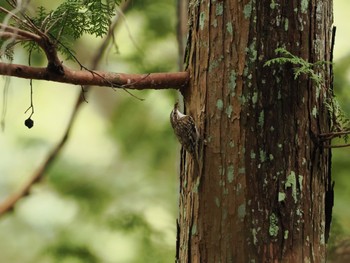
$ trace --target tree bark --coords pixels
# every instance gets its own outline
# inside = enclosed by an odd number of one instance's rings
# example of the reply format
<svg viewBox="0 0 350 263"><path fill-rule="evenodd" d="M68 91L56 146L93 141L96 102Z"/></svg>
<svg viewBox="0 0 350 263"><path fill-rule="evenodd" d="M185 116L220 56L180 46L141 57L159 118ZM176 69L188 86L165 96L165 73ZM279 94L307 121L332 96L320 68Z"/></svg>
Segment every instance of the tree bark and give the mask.
<svg viewBox="0 0 350 263"><path fill-rule="evenodd" d="M329 131L330 122L325 102L331 93L332 79L331 65L327 64L318 72L324 80L324 85L318 86L305 74L295 79L292 65L286 64L264 67L266 60L276 57L275 48L282 47L308 62L331 61L331 27L333 19L332 0L258 1L227 0L219 1L190 1L190 26L188 50L188 67L191 77L189 89L183 91L187 113L193 116L205 143L200 152L201 158L198 170L193 159L182 150L181 161L177 256L177 262L324 262L326 258L326 240L328 236L333 198L330 169L331 161L331 150L323 148L318 139L318 134Z"/></svg>

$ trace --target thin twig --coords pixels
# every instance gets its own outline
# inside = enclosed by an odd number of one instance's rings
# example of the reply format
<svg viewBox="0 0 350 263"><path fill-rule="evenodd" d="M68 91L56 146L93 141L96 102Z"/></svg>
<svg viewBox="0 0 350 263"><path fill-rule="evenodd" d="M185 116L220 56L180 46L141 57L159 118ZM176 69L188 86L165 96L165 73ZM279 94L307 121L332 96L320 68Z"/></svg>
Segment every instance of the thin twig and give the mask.
<svg viewBox="0 0 350 263"><path fill-rule="evenodd" d="M323 145L324 148L341 148L350 147L350 144L342 144L338 145Z"/></svg>
<svg viewBox="0 0 350 263"><path fill-rule="evenodd" d="M2 102L3 102L1 114L1 119L0 123L1 129L3 132L5 128L5 123L7 111L8 98L9 86L10 81L8 77L6 77L3 91Z"/></svg>
<svg viewBox="0 0 350 263"><path fill-rule="evenodd" d="M117 11L122 18L123 18L125 27L127 31L129 38L136 49L142 54L144 53L143 51L137 44L131 33L131 31L128 25L126 18L122 9L117 9ZM112 36L114 36L113 34Z"/></svg>
<svg viewBox="0 0 350 263"><path fill-rule="evenodd" d="M50 34L51 37L67 51L70 55L79 65L81 70L83 69L89 71L91 74L96 75L100 77L107 82L108 82L113 89L117 87L121 88L125 91L130 95L140 100L143 100L134 95L123 87L124 85L121 86L114 84L96 71L90 69L82 64L77 58L71 51L71 50L64 45L59 39ZM115 20L111 22L110 28L107 36L106 39L108 39L108 42L103 42L100 48L100 52L97 52L93 61L100 61L100 58L103 54L104 53L110 39L111 38L112 38L114 42L114 35L113 31L117 25L118 21L119 21L119 17L115 17L117 18ZM85 101L85 97L84 94L82 94L84 98Z"/></svg>
<svg viewBox="0 0 350 263"><path fill-rule="evenodd" d="M12 33L13 35L13 37L19 36L23 39L24 38L30 40L32 40L38 43L42 41L42 38L38 35L31 32L27 31L14 27L1 23L0 24L0 30L4 32Z"/></svg>
<svg viewBox="0 0 350 263"><path fill-rule="evenodd" d="M26 39L31 40L37 43L41 48L44 52L47 58L48 62L48 67L47 65L48 70L60 75L64 75L62 63L58 58L57 51L47 34L39 29L29 17L23 12L20 12L22 8L13 3L9 2L11 5L15 5L15 10L21 13L21 14L27 21L21 21L21 19L11 12L5 9L1 9L0 11L7 13L10 18L14 18L19 21L27 27L29 31L10 26L5 23L0 23L0 30L7 32L13 33L13 38L16 39L17 34L22 39Z"/></svg>
<svg viewBox="0 0 350 263"><path fill-rule="evenodd" d="M43 177L45 173L56 158L58 154L67 141L71 128L77 114L72 114L65 133L61 140L59 142L49 154L46 159L42 164L31 177L29 181L17 192L10 196L3 202L0 205L0 216L13 209L17 201L29 194L32 185L40 181ZM79 106L79 104L76 104L74 111L75 112Z"/></svg>
<svg viewBox="0 0 350 263"><path fill-rule="evenodd" d="M11 39L11 37L14 41L16 39L20 40L24 40L28 38L24 38L23 36L20 36L16 34L10 32L6 32L2 31L1 33L0 31L0 38L5 39Z"/></svg>
<svg viewBox="0 0 350 263"><path fill-rule="evenodd" d="M335 132L323 133L319 134L319 136L323 141L328 140L330 140L336 137L341 137L339 136L350 134L350 130L345 130L343 131Z"/></svg>
<svg viewBox="0 0 350 263"><path fill-rule="evenodd" d="M72 113L68 124L66 130L61 139L49 154L46 159L43 163L37 170L26 184L16 193L12 195L1 204L0 205L0 216L7 212L12 210L17 202L22 198L27 195L28 195L33 184L40 181L52 163L56 159L62 148L66 143L68 138L74 122L77 116L77 113L84 100L83 97L83 93L87 91L88 87L84 91L83 88L77 98L75 106ZM96 68L102 56L98 50L97 55L92 59L93 63L92 68ZM110 34L106 38L104 42L110 41ZM104 46L106 44L101 44Z"/></svg>
<svg viewBox="0 0 350 263"><path fill-rule="evenodd" d="M20 18L14 13L2 7L0 7L0 11L7 14L8 16L9 14L9 17L14 19L15 20L19 23L28 28L31 28L30 24L29 24L24 20L23 20ZM20 11L19 9L18 11Z"/></svg>

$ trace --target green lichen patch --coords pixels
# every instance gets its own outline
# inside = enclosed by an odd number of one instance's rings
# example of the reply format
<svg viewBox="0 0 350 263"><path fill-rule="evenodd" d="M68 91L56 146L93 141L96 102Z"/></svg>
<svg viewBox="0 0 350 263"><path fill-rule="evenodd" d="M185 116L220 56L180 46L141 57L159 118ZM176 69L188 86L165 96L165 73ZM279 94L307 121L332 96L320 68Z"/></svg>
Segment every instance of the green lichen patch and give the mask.
<svg viewBox="0 0 350 263"><path fill-rule="evenodd" d="M221 111L223 108L223 103L222 99L218 99L216 103L216 105L217 109Z"/></svg>
<svg viewBox="0 0 350 263"><path fill-rule="evenodd" d="M245 167L242 167L238 169L238 174L245 174Z"/></svg>
<svg viewBox="0 0 350 263"><path fill-rule="evenodd" d="M307 13L307 11L309 5L309 1L307 0L301 0L301 11L304 15L305 14Z"/></svg>
<svg viewBox="0 0 350 263"><path fill-rule="evenodd" d="M256 42L255 39L254 40L249 46L248 52L249 54L249 58L251 62L255 62L257 58Z"/></svg>
<svg viewBox="0 0 350 263"><path fill-rule="evenodd" d="M203 12L200 13L199 22L200 30L203 30L205 23L206 18L206 14Z"/></svg>
<svg viewBox="0 0 350 263"><path fill-rule="evenodd" d="M191 230L191 235L193 236L197 234L197 225L195 224L193 224Z"/></svg>
<svg viewBox="0 0 350 263"><path fill-rule="evenodd" d="M229 143L230 148L234 148L235 144L234 141L231 140Z"/></svg>
<svg viewBox="0 0 350 263"><path fill-rule="evenodd" d="M200 176L198 176L194 185L193 184L192 192L194 193L198 193L198 191L200 183Z"/></svg>
<svg viewBox="0 0 350 263"><path fill-rule="evenodd" d="M317 107L315 105L312 110L312 114L314 118L316 118L318 113Z"/></svg>
<svg viewBox="0 0 350 263"><path fill-rule="evenodd" d="M227 179L229 183L232 183L234 179L234 167L233 165L229 165L227 169Z"/></svg>
<svg viewBox="0 0 350 263"><path fill-rule="evenodd" d="M244 7L243 14L244 12L244 16L246 19L250 18L252 11L252 1L249 1Z"/></svg>
<svg viewBox="0 0 350 263"><path fill-rule="evenodd" d="M272 0L270 4L270 8L273 10L280 5L278 4L273 0Z"/></svg>
<svg viewBox="0 0 350 263"><path fill-rule="evenodd" d="M259 113L258 124L261 128L262 127L264 126L264 111L263 110Z"/></svg>
<svg viewBox="0 0 350 263"><path fill-rule="evenodd" d="M285 17L284 26L285 31L288 31L289 25L289 20L286 18Z"/></svg>
<svg viewBox="0 0 350 263"><path fill-rule="evenodd" d="M233 69L230 73L229 80L229 88L231 96L232 97L236 96L235 95L236 83L237 74Z"/></svg>
<svg viewBox="0 0 350 263"><path fill-rule="evenodd" d="M260 162L262 163L266 161L267 160L266 153L263 149L260 149L259 154Z"/></svg>
<svg viewBox="0 0 350 263"><path fill-rule="evenodd" d="M287 181L285 183L285 189L290 188L292 189L292 196L294 200L295 204L297 201L297 190L296 175L294 171L291 171L289 175L287 177Z"/></svg>
<svg viewBox="0 0 350 263"><path fill-rule="evenodd" d="M220 199L217 197L215 197L215 203L217 207L220 207Z"/></svg>
<svg viewBox="0 0 350 263"><path fill-rule="evenodd" d="M227 116L229 117L227 118L231 118L231 117L233 110L233 109L232 105L230 105L226 108L226 112L225 110Z"/></svg>
<svg viewBox="0 0 350 263"><path fill-rule="evenodd" d="M271 237L277 237L279 230L278 221L278 217L273 213L272 213L269 218L269 233Z"/></svg>
<svg viewBox="0 0 350 263"><path fill-rule="evenodd" d="M302 175L298 175L298 180L301 193L302 192L303 184L303 176Z"/></svg>
<svg viewBox="0 0 350 263"><path fill-rule="evenodd" d="M279 192L278 195L278 201L281 202L285 200L286 196L287 195L283 192Z"/></svg>
<svg viewBox="0 0 350 263"><path fill-rule="evenodd" d="M259 229L253 228L251 231L253 238L253 242L255 246L258 242L257 234L258 234Z"/></svg>
<svg viewBox="0 0 350 263"><path fill-rule="evenodd" d="M218 57L220 58L214 60L210 62L209 69L208 69L210 73L213 69L214 69L218 67L223 60L223 56Z"/></svg>
<svg viewBox="0 0 350 263"><path fill-rule="evenodd" d="M256 157L256 155L254 151L252 149L250 155L251 159L255 159Z"/></svg>
<svg viewBox="0 0 350 263"><path fill-rule="evenodd" d="M228 33L232 36L233 36L233 27L231 22L228 22L226 25L226 29Z"/></svg>
<svg viewBox="0 0 350 263"><path fill-rule="evenodd" d="M240 219L244 219L244 218L246 214L246 208L245 204L241 204L238 208L238 216Z"/></svg>
<svg viewBox="0 0 350 263"><path fill-rule="evenodd" d="M217 2L216 9L216 14L217 16L221 16L223 13L224 8L223 7L223 3L219 2L218 4Z"/></svg>
<svg viewBox="0 0 350 263"><path fill-rule="evenodd" d="M254 92L252 98L252 102L254 106L257 102L258 98L258 92Z"/></svg>

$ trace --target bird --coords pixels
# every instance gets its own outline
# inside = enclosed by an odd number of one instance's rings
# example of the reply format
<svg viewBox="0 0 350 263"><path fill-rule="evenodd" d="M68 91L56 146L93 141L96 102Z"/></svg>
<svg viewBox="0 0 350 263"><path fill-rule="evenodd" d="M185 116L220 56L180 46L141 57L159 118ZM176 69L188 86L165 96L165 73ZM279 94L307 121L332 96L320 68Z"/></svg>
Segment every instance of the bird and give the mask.
<svg viewBox="0 0 350 263"><path fill-rule="evenodd" d="M175 103L174 108L170 115L170 121L175 134L177 138L185 150L198 162L198 156L199 134L198 130L195 124L194 120L191 115L186 115L180 112L178 103Z"/></svg>

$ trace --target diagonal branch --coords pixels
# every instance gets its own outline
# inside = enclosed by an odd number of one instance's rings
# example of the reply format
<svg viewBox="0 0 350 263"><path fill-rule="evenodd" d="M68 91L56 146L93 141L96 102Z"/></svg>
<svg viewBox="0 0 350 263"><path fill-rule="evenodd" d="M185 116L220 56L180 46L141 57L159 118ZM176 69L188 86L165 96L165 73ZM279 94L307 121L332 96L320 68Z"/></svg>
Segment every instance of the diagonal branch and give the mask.
<svg viewBox="0 0 350 263"><path fill-rule="evenodd" d="M98 72L98 74L93 74L88 71L73 71L65 68L65 76L61 76L51 73L45 68L35 68L19 65L0 63L0 74L12 76L18 76L15 74L21 74L18 77L28 78L39 79L53 80L68 83L73 82L63 81L68 76L75 80L72 84L87 85L86 78L94 85L98 85L95 82L102 84L98 86L111 86L110 80L117 87L132 89L140 89L149 88L160 89L170 87L179 89L187 86L188 78L188 72L166 73L156 73L140 75L136 74L122 74ZM86 87L78 97L65 132L61 139L48 155L43 163L35 172L27 183L17 192L10 196L2 203L0 203L0 216L12 210L19 200L29 194L32 185L40 181L67 141L73 124L77 116L78 111L84 100L84 93L88 87ZM92 68L96 68L102 57L102 53L113 34L110 32L92 60ZM111 23L115 27L118 23ZM108 76L113 76L113 79L108 78ZM125 5L131 2L127 1ZM26 72L24 75L22 72Z"/></svg>
<svg viewBox="0 0 350 263"><path fill-rule="evenodd" d="M103 86L119 88L125 88L138 90L149 89L182 89L186 87L189 80L189 76L188 72L161 73L141 74L132 74L95 71L91 72L82 70L74 70L64 67L65 74L63 75L58 74L43 67L32 67L18 64L2 63L0 61L0 75L13 76L21 78L43 80L53 81L78 85L86 85Z"/></svg>
<svg viewBox="0 0 350 263"><path fill-rule="evenodd" d="M31 190L32 185L40 181L52 162L53 162L59 152L64 145L68 137L69 132L70 130L71 124L73 121L75 116L74 114L70 120L69 128L66 133L64 137L62 139L50 153L47 157L43 164L41 165L30 179L19 191L15 193L8 197L5 201L0 204L0 216L13 209L18 200L29 194L30 188Z"/></svg>

